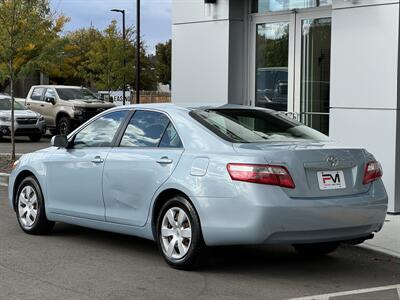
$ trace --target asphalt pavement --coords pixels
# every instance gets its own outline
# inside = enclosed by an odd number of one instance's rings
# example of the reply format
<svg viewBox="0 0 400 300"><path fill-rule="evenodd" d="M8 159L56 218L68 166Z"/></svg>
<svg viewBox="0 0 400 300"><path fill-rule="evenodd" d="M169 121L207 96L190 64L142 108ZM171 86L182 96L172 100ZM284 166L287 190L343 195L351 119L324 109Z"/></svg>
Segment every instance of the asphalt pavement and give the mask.
<svg viewBox="0 0 400 300"><path fill-rule="evenodd" d="M50 146L50 141L51 137L49 136L44 136L41 140L40 142L31 142L29 138L27 137L16 137L16 153L19 154L23 154L33 152ZM11 152L11 139L7 137L5 137L0 139L0 154L10 154Z"/></svg>
<svg viewBox="0 0 400 300"><path fill-rule="evenodd" d="M260 299L287 299L333 293L333 295L313 297L309 299L373 299L398 300L400 291L400 260L360 247L344 246L328 257L317 259L308 259L299 255L289 246L235 247L224 247L210 250L203 269L193 272L178 271L170 268L164 263L153 242L137 238L61 224L57 224L53 233L48 236L32 236L24 234L18 227L14 212L8 207L6 189L0 187L0 299L7 299Z"/></svg>

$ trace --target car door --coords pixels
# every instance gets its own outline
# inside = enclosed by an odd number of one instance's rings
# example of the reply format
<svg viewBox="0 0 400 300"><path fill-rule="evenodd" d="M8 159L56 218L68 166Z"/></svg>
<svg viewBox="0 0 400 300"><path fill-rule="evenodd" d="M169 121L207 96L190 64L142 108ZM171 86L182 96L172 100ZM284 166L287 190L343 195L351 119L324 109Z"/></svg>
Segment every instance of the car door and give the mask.
<svg viewBox="0 0 400 300"><path fill-rule="evenodd" d="M51 98L57 101L57 99L55 91L53 88L47 88L44 95L42 103L40 104L38 112L44 116L47 125L53 126L57 125L55 123L55 118L52 112L54 111L53 108L54 104L50 102Z"/></svg>
<svg viewBox="0 0 400 300"><path fill-rule="evenodd" d="M33 111L38 112L40 113L41 109L41 105L43 105L43 100L44 94L46 89L43 87L38 87L34 88L29 98L27 98L26 104L27 108Z"/></svg>
<svg viewBox="0 0 400 300"><path fill-rule="evenodd" d="M128 113L127 109L109 113L97 118L82 129L73 137L70 140L70 146L67 148L59 148L49 157L47 165L47 179L48 183L47 188L48 197L46 205L49 212L82 218L105 221L105 213L102 189L102 179L104 164L114 142L118 131L122 125Z"/></svg>
<svg viewBox="0 0 400 300"><path fill-rule="evenodd" d="M180 138L168 116L160 112L145 110L138 110L134 114L121 137L119 146L112 149L108 155L104 170L103 183L103 192L106 210L106 221L121 224L137 226L142 226L146 223L152 198L161 185L169 178L177 165L184 150Z"/></svg>

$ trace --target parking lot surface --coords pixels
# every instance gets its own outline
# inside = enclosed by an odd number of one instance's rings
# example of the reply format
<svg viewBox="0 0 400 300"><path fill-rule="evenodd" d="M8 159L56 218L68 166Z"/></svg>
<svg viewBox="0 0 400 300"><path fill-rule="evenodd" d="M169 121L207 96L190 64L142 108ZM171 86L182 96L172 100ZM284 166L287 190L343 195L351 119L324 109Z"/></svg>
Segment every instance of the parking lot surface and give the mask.
<svg viewBox="0 0 400 300"><path fill-rule="evenodd" d="M19 154L23 154L33 152L37 150L38 150L49 147L51 138L50 136L46 136L42 138L40 142L35 143L30 141L28 137L16 137L16 153ZM10 138L6 137L1 139L0 140L0 154L10 154L11 152L11 142Z"/></svg>
<svg viewBox="0 0 400 300"><path fill-rule="evenodd" d="M153 242L133 237L87 229L58 223L52 235L46 236L30 236L25 234L18 228L14 213L7 205L6 188L0 188L0 299L188 299L287 299L318 295L309 299L329 299L321 294L336 293L330 299L382 299L399 300L397 286L400 282L400 260L358 247L344 246L329 257L318 259L307 259L297 254L288 246L238 247L227 247L210 250L204 269L194 272L188 272L173 270L164 263Z"/></svg>

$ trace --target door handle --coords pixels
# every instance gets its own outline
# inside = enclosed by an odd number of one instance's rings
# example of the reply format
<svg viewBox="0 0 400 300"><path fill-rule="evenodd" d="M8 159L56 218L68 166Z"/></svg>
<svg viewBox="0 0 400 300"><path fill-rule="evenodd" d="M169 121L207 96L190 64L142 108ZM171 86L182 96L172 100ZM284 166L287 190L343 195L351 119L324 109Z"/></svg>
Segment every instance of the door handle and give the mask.
<svg viewBox="0 0 400 300"><path fill-rule="evenodd" d="M25 105L29 106L32 104L28 103Z"/></svg>
<svg viewBox="0 0 400 300"><path fill-rule="evenodd" d="M94 163L99 164L104 162L104 161L100 156L96 156L92 161Z"/></svg>
<svg viewBox="0 0 400 300"><path fill-rule="evenodd" d="M157 159L157 163L162 165L171 164L173 163L173 160L168 158L169 157L164 157L160 158L158 161Z"/></svg>

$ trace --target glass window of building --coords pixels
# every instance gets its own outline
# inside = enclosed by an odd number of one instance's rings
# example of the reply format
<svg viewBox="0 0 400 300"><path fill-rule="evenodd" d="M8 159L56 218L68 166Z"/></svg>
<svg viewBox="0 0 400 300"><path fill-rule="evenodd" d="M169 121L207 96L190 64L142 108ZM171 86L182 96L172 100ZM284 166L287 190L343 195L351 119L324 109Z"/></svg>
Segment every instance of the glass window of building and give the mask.
<svg viewBox="0 0 400 300"><path fill-rule="evenodd" d="M310 8L323 6L327 6L332 4L332 0L253 0L253 5L252 9L254 13L258 13L273 12L286 10L297 9Z"/></svg>

